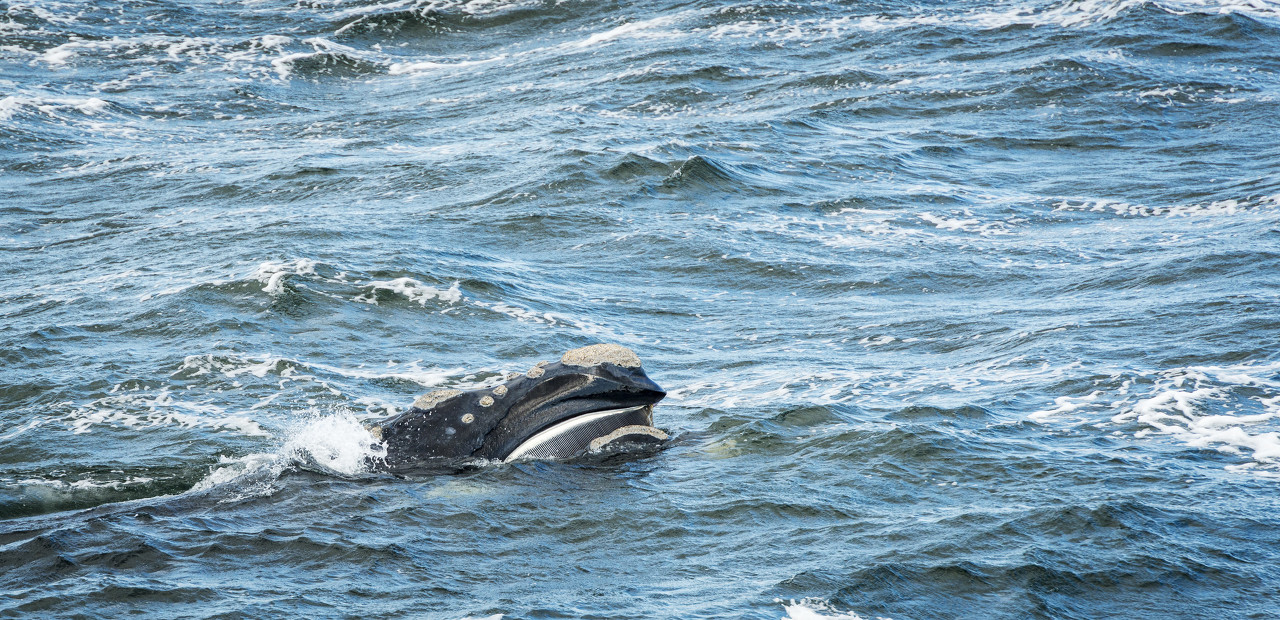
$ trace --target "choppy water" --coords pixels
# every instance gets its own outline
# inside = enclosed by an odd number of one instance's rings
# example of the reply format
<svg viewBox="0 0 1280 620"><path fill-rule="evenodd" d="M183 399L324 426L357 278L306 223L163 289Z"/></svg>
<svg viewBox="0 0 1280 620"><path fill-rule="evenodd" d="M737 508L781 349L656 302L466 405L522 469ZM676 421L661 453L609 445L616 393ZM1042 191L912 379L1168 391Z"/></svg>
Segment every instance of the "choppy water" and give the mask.
<svg viewBox="0 0 1280 620"><path fill-rule="evenodd" d="M203 617L643 618L1280 617L1280 4L1262 0L951 2L556 2L0 0L0 615ZM667 450L632 460L486 467L454 476L399 479L360 470L369 445L359 420L387 415L433 386L474 387L572 347L603 341L632 346L670 395L655 417L676 439Z"/></svg>

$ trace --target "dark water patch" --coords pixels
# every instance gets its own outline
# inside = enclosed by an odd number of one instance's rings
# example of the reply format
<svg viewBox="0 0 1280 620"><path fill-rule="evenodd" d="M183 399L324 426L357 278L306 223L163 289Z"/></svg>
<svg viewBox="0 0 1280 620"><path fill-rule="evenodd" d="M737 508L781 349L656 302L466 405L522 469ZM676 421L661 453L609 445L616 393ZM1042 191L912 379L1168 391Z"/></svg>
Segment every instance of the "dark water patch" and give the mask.
<svg viewBox="0 0 1280 620"><path fill-rule="evenodd" d="M662 183L662 188L674 191L720 191L725 192L739 190L746 180L747 176L733 167L715 160L698 155L690 158L678 166Z"/></svg>
<svg viewBox="0 0 1280 620"><path fill-rule="evenodd" d="M825 406L805 406L786 410L772 417L771 422L783 427L805 428L839 421L841 417L834 408Z"/></svg>
<svg viewBox="0 0 1280 620"><path fill-rule="evenodd" d="M373 12L355 16L334 23L334 36L352 38L377 34L379 39L389 35L406 38L417 38L462 31L460 17L427 7L415 7L409 9Z"/></svg>
<svg viewBox="0 0 1280 620"><path fill-rule="evenodd" d="M629 181L633 179L649 177L664 177L673 172L671 167L658 161L639 155L629 153L616 163L603 172L601 176L618 181Z"/></svg>
<svg viewBox="0 0 1280 620"><path fill-rule="evenodd" d="M279 65L288 69L290 75L303 79L314 78L334 79L359 77L383 73L388 70L382 63L347 53L332 51L318 51L283 57L278 61Z"/></svg>
<svg viewBox="0 0 1280 620"><path fill-rule="evenodd" d="M993 415L986 408L970 405L954 408L943 408L919 405L913 405L887 415L885 419L916 422L941 421L959 421L963 423L969 423L988 420Z"/></svg>
<svg viewBox="0 0 1280 620"><path fill-rule="evenodd" d="M1268 253L1241 252L1222 255L1214 254L1202 254L1192 258L1181 258L1174 260L1143 264L1129 264L1119 268L1106 270L1095 276L1066 286L1064 290L1073 291L1143 289L1150 287L1169 287L1180 289L1194 282L1207 282L1218 277L1234 275L1239 276L1255 273L1258 265L1272 263L1279 258L1275 255Z"/></svg>
<svg viewBox="0 0 1280 620"><path fill-rule="evenodd" d="M54 535L40 535L27 539L5 544L6 552L0 560L0 566L6 567L4 573L8 578L1 577L8 587L23 586L31 583L25 575L17 584L9 580L20 571L30 576L38 576L43 579L62 577L79 569L77 564L71 558L72 550L60 541L62 536Z"/></svg>

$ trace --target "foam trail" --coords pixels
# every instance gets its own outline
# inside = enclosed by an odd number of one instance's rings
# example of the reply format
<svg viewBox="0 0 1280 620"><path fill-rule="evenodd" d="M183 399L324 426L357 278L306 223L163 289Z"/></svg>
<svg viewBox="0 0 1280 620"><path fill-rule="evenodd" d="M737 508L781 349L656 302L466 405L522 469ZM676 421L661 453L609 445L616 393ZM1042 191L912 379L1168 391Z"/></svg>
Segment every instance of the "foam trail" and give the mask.
<svg viewBox="0 0 1280 620"><path fill-rule="evenodd" d="M782 603L787 614L779 620L867 620L853 612L841 612L835 609L825 600L807 598L799 602L793 600L788 603ZM877 620L891 620L887 618L877 618Z"/></svg>
<svg viewBox="0 0 1280 620"><path fill-rule="evenodd" d="M1227 366L1192 366L1152 372L1131 372L1133 376L1111 390L1094 390L1083 396L1060 396L1055 398L1053 407L1029 413L1028 418L1039 423L1048 423L1054 419L1071 418L1070 423L1091 423L1119 427L1136 439L1164 436L1190 447L1211 449L1249 459L1247 463L1226 466L1231 470L1249 470L1265 476L1280 476L1280 378L1280 363L1261 364L1247 363ZM1135 385L1150 384L1143 393L1131 393Z"/></svg>
<svg viewBox="0 0 1280 620"><path fill-rule="evenodd" d="M372 281L364 286L373 290L354 299L357 301L377 305L377 301L374 291L381 289L396 293L425 307L428 301L437 300L453 304L459 303L462 299L460 288L460 282L456 281L447 289L440 289L432 287L412 278L406 277L401 277L388 281Z"/></svg>

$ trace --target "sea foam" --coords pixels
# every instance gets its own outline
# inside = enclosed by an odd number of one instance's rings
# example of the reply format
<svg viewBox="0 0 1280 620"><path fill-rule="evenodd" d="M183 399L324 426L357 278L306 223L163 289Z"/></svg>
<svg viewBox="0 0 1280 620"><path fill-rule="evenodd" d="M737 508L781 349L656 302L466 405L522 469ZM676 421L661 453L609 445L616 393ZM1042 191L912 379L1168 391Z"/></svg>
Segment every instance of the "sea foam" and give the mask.
<svg viewBox="0 0 1280 620"><path fill-rule="evenodd" d="M807 598L799 602L794 601L782 602L786 613L780 620L868 620L856 613L839 611L827 601L815 598ZM892 618L876 617L876 620L890 620Z"/></svg>

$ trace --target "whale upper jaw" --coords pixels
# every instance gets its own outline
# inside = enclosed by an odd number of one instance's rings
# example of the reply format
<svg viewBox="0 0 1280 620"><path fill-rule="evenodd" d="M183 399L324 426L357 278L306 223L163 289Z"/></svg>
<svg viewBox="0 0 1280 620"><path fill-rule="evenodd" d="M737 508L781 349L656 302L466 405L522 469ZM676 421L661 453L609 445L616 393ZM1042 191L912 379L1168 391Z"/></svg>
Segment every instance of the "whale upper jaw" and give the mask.
<svg viewBox="0 0 1280 620"><path fill-rule="evenodd" d="M370 425L371 432L387 446L387 456L372 465L395 472L437 468L472 460L511 461L526 459L570 459L592 451L609 450L628 443L662 443L668 436L653 426L652 408L666 393L641 370L638 359L629 350L609 344L567 352L561 362L539 364L524 374L512 375L500 385L478 390L441 390L418 399L409 410Z"/></svg>

